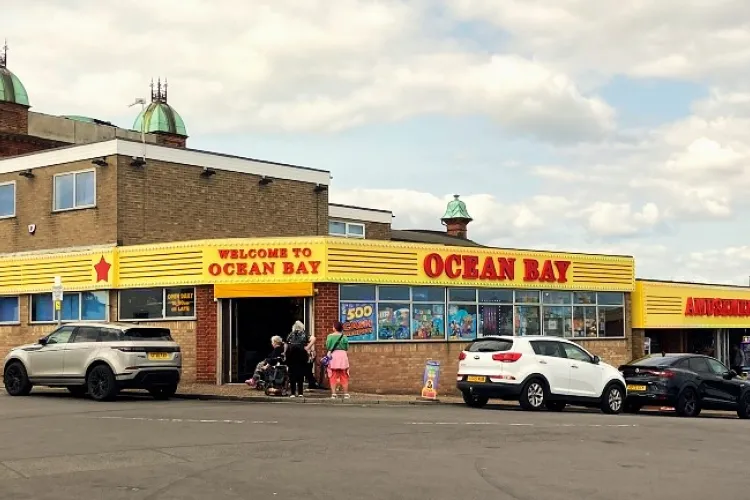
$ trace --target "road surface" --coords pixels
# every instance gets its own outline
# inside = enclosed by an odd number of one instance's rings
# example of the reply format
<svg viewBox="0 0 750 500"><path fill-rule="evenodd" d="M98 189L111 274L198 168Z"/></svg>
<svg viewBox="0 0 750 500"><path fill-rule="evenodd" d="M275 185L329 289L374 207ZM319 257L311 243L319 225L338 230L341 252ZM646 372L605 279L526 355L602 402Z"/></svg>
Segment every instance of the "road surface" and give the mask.
<svg viewBox="0 0 750 500"><path fill-rule="evenodd" d="M182 401L157 402L146 398L131 397L103 404L62 395L40 394L21 399L0 395L0 499L216 500L225 499L460 499L536 500L744 498L748 497L747 459L750 448L750 422L724 418L683 419L667 416L606 416L594 412L530 413L502 406L477 411L461 406L361 406Z"/></svg>

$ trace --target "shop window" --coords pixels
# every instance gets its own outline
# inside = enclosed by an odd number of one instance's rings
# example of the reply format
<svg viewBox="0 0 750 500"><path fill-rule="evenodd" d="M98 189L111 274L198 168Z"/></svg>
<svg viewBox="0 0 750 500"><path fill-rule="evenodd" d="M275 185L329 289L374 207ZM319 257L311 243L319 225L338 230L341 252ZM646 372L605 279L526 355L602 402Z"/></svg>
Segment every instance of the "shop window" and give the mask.
<svg viewBox="0 0 750 500"><path fill-rule="evenodd" d="M515 308L515 334L519 336L537 336L541 335L540 306L518 305Z"/></svg>
<svg viewBox="0 0 750 500"><path fill-rule="evenodd" d="M479 297L479 303L500 303L513 304L513 290L505 289L481 289L478 291Z"/></svg>
<svg viewBox="0 0 750 500"><path fill-rule="evenodd" d="M475 303L477 300L477 290L472 288L450 288L448 290L449 302L466 302Z"/></svg>
<svg viewBox="0 0 750 500"><path fill-rule="evenodd" d="M378 289L378 299L382 301L410 301L410 288L407 286L379 286Z"/></svg>
<svg viewBox="0 0 750 500"><path fill-rule="evenodd" d="M0 296L0 323L19 323L19 297L15 296Z"/></svg>
<svg viewBox="0 0 750 500"><path fill-rule="evenodd" d="M596 305L596 293L592 292L574 292L574 303L583 305L585 304Z"/></svg>
<svg viewBox="0 0 750 500"><path fill-rule="evenodd" d="M365 238L365 225L362 223L347 222L339 221L329 221L329 235L334 236L350 238Z"/></svg>
<svg viewBox="0 0 750 500"><path fill-rule="evenodd" d="M87 208L94 207L96 202L96 174L95 170L89 170L55 175L53 188L54 192L54 210L58 211Z"/></svg>
<svg viewBox="0 0 750 500"><path fill-rule="evenodd" d="M573 306L573 337L598 337L597 326L596 306Z"/></svg>
<svg viewBox="0 0 750 500"><path fill-rule="evenodd" d="M481 304L479 307L479 313L478 317L479 321L478 337L485 336L504 335L513 336L513 305L499 305Z"/></svg>
<svg viewBox="0 0 750 500"><path fill-rule="evenodd" d="M173 319L190 319L195 317L195 289L191 287L174 287L172 288L160 288L144 289L122 290L119 295L119 319L124 320L150 320Z"/></svg>
<svg viewBox="0 0 750 500"><path fill-rule="evenodd" d="M570 306L543 306L543 331L545 336L570 337L572 334L572 310Z"/></svg>
<svg viewBox="0 0 750 500"><path fill-rule="evenodd" d="M620 306L624 305L624 294L619 292L598 292L597 295L597 301L598 305L603 306L613 306L617 305Z"/></svg>
<svg viewBox="0 0 750 500"><path fill-rule="evenodd" d="M61 308L61 321L105 321L107 317L108 291L95 291L93 292L70 292L64 293ZM31 296L31 322L52 322L56 320L54 309L54 303L52 299L52 294L37 294Z"/></svg>
<svg viewBox="0 0 750 500"><path fill-rule="evenodd" d="M0 183L0 219L15 217L16 213L16 188L15 181Z"/></svg>
<svg viewBox="0 0 750 500"><path fill-rule="evenodd" d="M369 285L340 285L340 301L375 301L376 287Z"/></svg>
<svg viewBox="0 0 750 500"><path fill-rule="evenodd" d="M445 338L445 304L415 304L412 306L413 334L413 339L418 340L439 340Z"/></svg>
<svg viewBox="0 0 750 500"><path fill-rule="evenodd" d="M341 302L340 307L340 320L343 325L345 334L347 335L348 340L353 342L360 341L372 341L376 340L376 332L375 328L376 322L376 304L373 300L372 302Z"/></svg>
<svg viewBox="0 0 750 500"><path fill-rule="evenodd" d="M418 302L434 302L445 303L445 288L439 287L412 287L412 293L413 301Z"/></svg>
<svg viewBox="0 0 750 500"><path fill-rule="evenodd" d="M599 337L623 337L625 333L624 324L624 308L621 306L598 306L599 320Z"/></svg>
<svg viewBox="0 0 750 500"><path fill-rule="evenodd" d="M411 334L410 303L378 303L377 310L377 318L378 340L411 340Z"/></svg>
<svg viewBox="0 0 750 500"><path fill-rule="evenodd" d="M571 292L545 291L542 296L542 300L544 304L559 305L571 305Z"/></svg>
<svg viewBox="0 0 750 500"><path fill-rule="evenodd" d="M521 303L538 304L540 300L540 291L522 290L515 290L515 303Z"/></svg>
<svg viewBox="0 0 750 500"><path fill-rule="evenodd" d="M477 333L477 306L465 304L449 304L448 309L448 335L450 340L464 341L475 340Z"/></svg>

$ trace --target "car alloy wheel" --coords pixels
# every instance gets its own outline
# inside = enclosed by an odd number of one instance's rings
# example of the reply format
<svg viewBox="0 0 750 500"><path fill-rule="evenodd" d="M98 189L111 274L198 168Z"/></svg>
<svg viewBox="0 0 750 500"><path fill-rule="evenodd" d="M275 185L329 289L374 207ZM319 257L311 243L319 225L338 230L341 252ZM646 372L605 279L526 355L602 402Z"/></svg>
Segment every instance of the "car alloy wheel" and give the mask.
<svg viewBox="0 0 750 500"><path fill-rule="evenodd" d="M527 397L529 402L532 407L536 408L540 408L544 402L544 389L539 382L533 382L528 386L527 393Z"/></svg>
<svg viewBox="0 0 750 500"><path fill-rule="evenodd" d="M614 413L616 413L620 411L622 407L622 394L620 389L616 387L612 387L609 392L608 399L608 405L610 410Z"/></svg>
<svg viewBox="0 0 750 500"><path fill-rule="evenodd" d="M14 394L20 392L23 383L22 374L20 369L18 365L14 364L9 367L6 371L5 376L5 385L6 389L9 393Z"/></svg>

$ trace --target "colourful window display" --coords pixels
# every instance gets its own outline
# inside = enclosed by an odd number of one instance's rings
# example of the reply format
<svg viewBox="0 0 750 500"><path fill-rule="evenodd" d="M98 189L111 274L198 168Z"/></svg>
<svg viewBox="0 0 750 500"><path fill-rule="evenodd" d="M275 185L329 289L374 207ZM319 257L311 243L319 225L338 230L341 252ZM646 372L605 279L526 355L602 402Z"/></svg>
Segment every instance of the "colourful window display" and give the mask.
<svg viewBox="0 0 750 500"><path fill-rule="evenodd" d="M349 341L372 341L376 340L375 328L376 306L376 302L342 302L340 310L340 320L344 327L344 331Z"/></svg>

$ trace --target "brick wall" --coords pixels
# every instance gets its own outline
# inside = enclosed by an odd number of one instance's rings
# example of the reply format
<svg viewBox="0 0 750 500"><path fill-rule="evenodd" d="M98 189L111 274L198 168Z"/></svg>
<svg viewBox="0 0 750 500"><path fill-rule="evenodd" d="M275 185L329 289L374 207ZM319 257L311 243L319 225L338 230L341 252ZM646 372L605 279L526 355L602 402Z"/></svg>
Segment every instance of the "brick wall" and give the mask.
<svg viewBox="0 0 750 500"><path fill-rule="evenodd" d="M11 134L0 132L0 158L22 155L38 151L59 147L66 144L42 139L30 136L15 134Z"/></svg>
<svg viewBox="0 0 750 500"><path fill-rule="evenodd" d="M195 381L201 383L215 383L218 357L217 344L217 313L218 303L214 301L214 292L212 286L196 287L196 310L197 324L195 342L195 354L193 361L197 366Z"/></svg>
<svg viewBox="0 0 750 500"><path fill-rule="evenodd" d="M275 179L270 185L258 186L259 176L233 172L220 171L208 178L200 177L203 168L149 160L145 168L130 167L130 158L118 157L118 238L122 245L129 245L197 239L321 235L327 234L328 206L328 192L314 193L312 183Z"/></svg>
<svg viewBox="0 0 750 500"><path fill-rule="evenodd" d="M426 360L435 360L441 363L441 377L439 390L440 394L456 394L455 379L458 367L458 355L468 344L461 342L411 342L399 343L386 343L350 344L349 355L351 367L351 390L357 392L408 394L419 395L421 386L424 368ZM633 344L630 307L631 303L630 294L626 294L625 323L626 337L617 339L575 340L583 347L601 358L604 362L617 366L631 360L633 356ZM315 285L317 291L314 304L314 321L319 353L323 353L323 347L326 335L331 332L331 324L338 319L338 284L320 283Z"/></svg>
<svg viewBox="0 0 750 500"><path fill-rule="evenodd" d="M0 101L0 132L7 132L19 134L24 134L28 133L28 107L23 105Z"/></svg>
<svg viewBox="0 0 750 500"><path fill-rule="evenodd" d="M117 220L116 165L112 161L108 167L96 167L96 207L87 209L58 212L53 212L53 179L55 174L95 168L89 160L35 169L33 178L23 178L16 173L0 174L0 182L16 181L16 218L0 219L0 253L104 244L115 244L117 236ZM37 225L35 234L29 234L28 227L31 223Z"/></svg>
<svg viewBox="0 0 750 500"><path fill-rule="evenodd" d="M187 137L182 136L163 133L154 133L156 143L164 146L184 148L186 147L186 143Z"/></svg>

